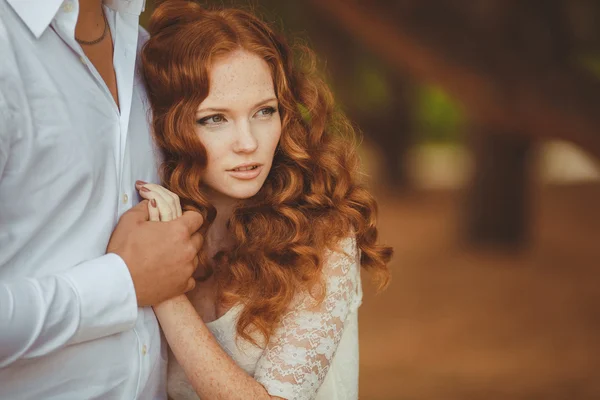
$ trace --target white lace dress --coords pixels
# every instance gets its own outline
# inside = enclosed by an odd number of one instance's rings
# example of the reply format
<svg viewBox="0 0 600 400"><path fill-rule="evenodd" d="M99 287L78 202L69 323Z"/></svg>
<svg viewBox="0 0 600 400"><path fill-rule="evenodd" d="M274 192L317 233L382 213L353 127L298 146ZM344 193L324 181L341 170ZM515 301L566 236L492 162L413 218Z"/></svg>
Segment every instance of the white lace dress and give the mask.
<svg viewBox="0 0 600 400"><path fill-rule="evenodd" d="M362 293L360 277L360 255L354 239L348 238L340 242L340 252L327 251L323 272L327 291L324 301L317 307L309 295L297 296L265 348L259 348L237 337L236 323L242 307L236 305L220 318L206 324L218 342L237 364L266 388L269 394L287 399L351 400L358 398L358 327L357 312L362 300ZM190 400L198 398L181 367L170 352L168 368L168 395L174 400Z"/></svg>

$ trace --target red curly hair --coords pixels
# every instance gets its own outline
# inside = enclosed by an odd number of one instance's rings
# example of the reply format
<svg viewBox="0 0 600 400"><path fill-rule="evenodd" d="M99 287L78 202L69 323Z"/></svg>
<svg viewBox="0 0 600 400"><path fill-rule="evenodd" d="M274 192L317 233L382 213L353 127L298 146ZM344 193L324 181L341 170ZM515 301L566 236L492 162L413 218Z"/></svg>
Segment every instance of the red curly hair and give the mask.
<svg viewBox="0 0 600 400"><path fill-rule="evenodd" d="M207 229L217 213L202 193L201 178L207 163L206 151L195 132L195 112L209 92L209 77L212 64L217 57L242 49L257 55L266 61L271 71L282 123L282 133L270 173L260 191L237 208L228 222L235 246L216 255L214 272L221 300L227 304L242 303L244 307L237 325L238 335L256 344L251 335L255 328L267 340L297 291L310 291L322 282L322 257L327 249L334 249L341 239L354 234L361 253L361 265L374 273L381 287L387 285L389 277L388 263L392 254L392 248L377 244L376 203L368 190L358 182L358 162L354 130L348 120L335 110L332 94L315 72L315 56L306 48L300 49L308 61L308 68L298 66L286 41L266 24L250 13L235 9L206 10L194 2L172 0L161 3L151 17L149 25L150 38L142 50L142 70L152 111L153 134L164 157L162 175L165 186L179 196L184 207L198 210L205 216Z"/></svg>

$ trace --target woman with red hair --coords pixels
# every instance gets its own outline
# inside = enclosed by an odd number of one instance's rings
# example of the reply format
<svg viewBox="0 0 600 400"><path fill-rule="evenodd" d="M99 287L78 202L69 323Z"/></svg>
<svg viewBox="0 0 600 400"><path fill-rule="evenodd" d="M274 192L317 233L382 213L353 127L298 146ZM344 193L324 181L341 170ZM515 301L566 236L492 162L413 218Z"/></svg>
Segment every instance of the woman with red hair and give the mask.
<svg viewBox="0 0 600 400"><path fill-rule="evenodd" d="M181 216L182 208L199 210L204 216L204 244L199 259L196 288L186 295L155 305L154 309L170 347L168 382L169 397L177 399L354 399L358 397L358 329L357 312L362 298L360 267L371 270L382 286L388 283L391 248L377 245L376 202L358 180L358 163L351 124L335 110L331 93L315 73L312 52L304 50L310 68L300 68L285 40L252 14L235 9L206 10L191 1L167 1L158 6L148 25L151 36L142 51L142 70L152 111L153 134L164 159L162 167L164 187L137 182L141 196L149 200L151 219L162 222Z"/></svg>

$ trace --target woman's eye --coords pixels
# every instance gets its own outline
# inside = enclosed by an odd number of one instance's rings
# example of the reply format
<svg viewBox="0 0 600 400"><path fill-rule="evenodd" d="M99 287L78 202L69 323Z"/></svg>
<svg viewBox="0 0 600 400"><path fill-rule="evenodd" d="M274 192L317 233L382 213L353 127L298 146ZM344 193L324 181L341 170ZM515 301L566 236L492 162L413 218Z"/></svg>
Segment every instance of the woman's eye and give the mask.
<svg viewBox="0 0 600 400"><path fill-rule="evenodd" d="M270 116L276 113L277 111L277 109L273 107L265 107L257 112L256 116L263 117Z"/></svg>
<svg viewBox="0 0 600 400"><path fill-rule="evenodd" d="M226 121L225 117L221 114L215 114L217 115L213 115L202 118L197 121L198 124L203 125L217 125L222 123Z"/></svg>

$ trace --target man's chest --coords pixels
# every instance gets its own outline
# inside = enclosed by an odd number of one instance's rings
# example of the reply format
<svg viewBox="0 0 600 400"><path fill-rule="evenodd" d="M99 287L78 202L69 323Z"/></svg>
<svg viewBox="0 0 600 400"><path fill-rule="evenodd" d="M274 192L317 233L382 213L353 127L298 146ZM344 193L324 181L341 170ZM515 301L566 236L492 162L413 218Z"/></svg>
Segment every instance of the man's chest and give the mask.
<svg viewBox="0 0 600 400"><path fill-rule="evenodd" d="M119 216L137 201L134 184L137 179L158 182L157 169L158 153L153 146L148 119L148 110L144 103L145 92L140 82L132 77L120 80L118 84L131 94L126 114L122 114L90 61L65 44L57 33L49 28L38 41L22 39L15 48L15 57L20 77L18 129L14 132L9 157L4 168L0 189L0 199L3 204L12 204L14 199L21 199L9 215L22 218L22 209L37 209L44 203L47 208L81 207L111 209L114 215Z"/></svg>
<svg viewBox="0 0 600 400"><path fill-rule="evenodd" d="M73 161L73 152L79 154L86 164L104 166L111 160L119 170L123 167L120 162L126 155L143 161L144 157L154 162L154 151L151 140L146 108L142 102L144 94L143 87L133 78L112 81L115 90L132 92L127 115L122 115L108 87L94 64L85 55L81 56L63 42L59 35L50 30L37 42L25 43L17 52L17 58L22 76L23 89L27 106L25 122L29 125L22 133L22 142L28 144L24 150L36 153L47 153L65 161Z"/></svg>

